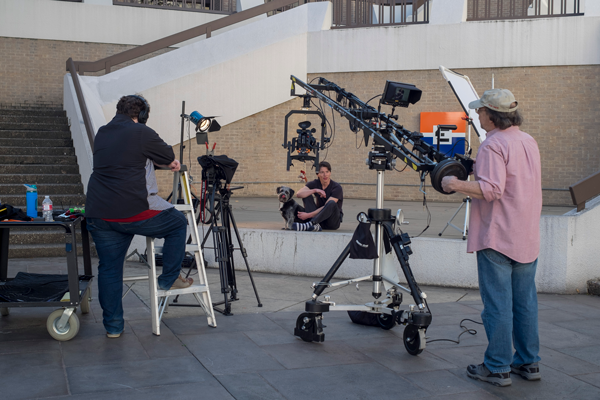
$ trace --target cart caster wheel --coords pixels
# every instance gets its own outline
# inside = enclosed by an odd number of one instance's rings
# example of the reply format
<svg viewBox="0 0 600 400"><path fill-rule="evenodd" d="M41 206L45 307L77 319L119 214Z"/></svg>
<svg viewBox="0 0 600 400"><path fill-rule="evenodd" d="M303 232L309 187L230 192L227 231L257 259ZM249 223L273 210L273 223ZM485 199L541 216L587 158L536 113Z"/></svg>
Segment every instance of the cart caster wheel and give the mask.
<svg viewBox="0 0 600 400"><path fill-rule="evenodd" d="M418 328L414 325L410 324L406 326L403 335L403 339L404 345L408 353L415 356L421 353L423 349L420 349L420 338Z"/></svg>
<svg viewBox="0 0 600 400"><path fill-rule="evenodd" d="M0 308L0 314L3 316L7 316L11 313L10 312L9 308L5 307L1 307L3 308Z"/></svg>
<svg viewBox="0 0 600 400"><path fill-rule="evenodd" d="M391 315L385 314L378 314L377 316L377 320L381 328L385 330L388 330L392 328L396 325L396 321L397 317L395 312Z"/></svg>
<svg viewBox="0 0 600 400"><path fill-rule="evenodd" d="M294 331L294 335L301 338L304 342L323 342L325 336L323 332L322 314L318 313L303 313L297 318L296 327Z"/></svg>
<svg viewBox="0 0 600 400"><path fill-rule="evenodd" d="M64 310L62 309L58 309L51 313L47 320L47 329L50 335L55 339L59 341L67 341L75 337L79 330L80 326L78 317L75 313L71 314L65 326L62 330L57 328L57 324L63 314Z"/></svg>
<svg viewBox="0 0 600 400"><path fill-rule="evenodd" d="M90 311L90 304L92 300L92 292L90 287L88 287L85 294L84 295L81 300L80 307L81 313L84 314L88 314Z"/></svg>

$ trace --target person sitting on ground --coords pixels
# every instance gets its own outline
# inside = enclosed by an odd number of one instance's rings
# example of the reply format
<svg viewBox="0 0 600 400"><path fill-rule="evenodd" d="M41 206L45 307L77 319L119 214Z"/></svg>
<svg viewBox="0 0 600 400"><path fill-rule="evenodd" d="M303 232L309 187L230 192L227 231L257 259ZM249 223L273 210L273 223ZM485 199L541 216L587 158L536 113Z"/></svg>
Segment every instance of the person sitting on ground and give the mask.
<svg viewBox="0 0 600 400"><path fill-rule="evenodd" d="M88 230L94 240L99 259L98 272L99 301L103 311L103 323L109 338L118 338L124 330L123 309L122 305L123 269L126 253L134 236L139 235L156 238L164 238L162 274L157 278L159 289L165 290L189 287L194 281L190 278L184 279L179 275L185 251L187 231L187 218L171 204L159 197L154 166L169 168L175 172L180 170L180 163L175 157L171 146L164 142L155 131L145 125L150 109L148 103L140 95L123 96L117 104L117 113L109 123L99 129L94 141L93 170L88 186L85 216Z"/></svg>
<svg viewBox="0 0 600 400"><path fill-rule="evenodd" d="M292 230L301 231L321 231L322 229L335 230L339 228L342 221L343 213L342 209L343 199L343 190L341 185L330 179L331 175L331 165L325 161L319 162L318 178L308 183L296 193L296 197L302 199L305 210L305 212L298 212L298 218L309 221L302 223L296 223L292 224Z"/></svg>

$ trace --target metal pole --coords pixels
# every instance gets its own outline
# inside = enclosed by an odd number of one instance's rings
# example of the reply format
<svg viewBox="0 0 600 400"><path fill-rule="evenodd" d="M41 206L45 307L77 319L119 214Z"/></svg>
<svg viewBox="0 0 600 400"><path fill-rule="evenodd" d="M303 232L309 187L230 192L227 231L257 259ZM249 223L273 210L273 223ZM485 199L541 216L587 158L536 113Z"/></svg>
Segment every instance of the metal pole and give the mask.
<svg viewBox="0 0 600 400"><path fill-rule="evenodd" d="M383 246L383 227L381 222L376 222L376 241L378 258L374 259L373 276L374 280L373 283L373 298L378 299L381 295L381 259L384 255ZM383 209L384 187L384 170L377 170L377 181L376 204L376 209Z"/></svg>

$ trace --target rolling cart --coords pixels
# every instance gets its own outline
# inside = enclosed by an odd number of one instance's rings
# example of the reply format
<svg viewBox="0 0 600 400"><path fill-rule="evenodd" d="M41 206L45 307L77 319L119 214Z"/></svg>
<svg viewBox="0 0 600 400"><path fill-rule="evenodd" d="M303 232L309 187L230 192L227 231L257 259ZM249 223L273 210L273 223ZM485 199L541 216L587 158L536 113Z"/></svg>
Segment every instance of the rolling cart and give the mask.
<svg viewBox="0 0 600 400"><path fill-rule="evenodd" d="M80 217L74 220L49 222L0 222L0 313L3 318L9 315L10 309L14 307L60 307L49 314L46 324L48 331L53 338L60 341L67 341L76 336L79 330L79 320L75 312L78 306L84 315L90 311L92 275L89 236L84 218ZM8 256L10 228L35 227L33 226L64 230L66 260L67 264L67 275L52 275L19 273L15 278L8 278ZM52 285L45 284L44 296L48 299L35 298L32 302L30 294L39 288L22 285L29 279L44 281L45 277L50 281L58 282L56 292L49 291L47 287ZM79 276L77 253L76 227L81 226L83 252L84 274ZM64 284L65 278L67 282L66 289Z"/></svg>

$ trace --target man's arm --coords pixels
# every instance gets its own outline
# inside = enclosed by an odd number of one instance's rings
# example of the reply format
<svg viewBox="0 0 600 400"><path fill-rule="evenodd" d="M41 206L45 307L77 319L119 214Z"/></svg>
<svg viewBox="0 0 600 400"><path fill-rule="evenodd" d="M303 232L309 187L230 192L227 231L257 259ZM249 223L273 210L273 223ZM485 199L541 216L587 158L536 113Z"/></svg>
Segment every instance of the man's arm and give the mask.
<svg viewBox="0 0 600 400"><path fill-rule="evenodd" d="M326 196L325 192L323 190L319 189L311 189L307 186L305 186L296 193L296 197L302 199L314 194L317 193L323 198L327 197Z"/></svg>
<svg viewBox="0 0 600 400"><path fill-rule="evenodd" d="M464 181L460 180L455 176L447 176L442 179L442 187L445 192L451 192L455 191L477 199L484 199L484 196L480 186L479 182L475 181Z"/></svg>
<svg viewBox="0 0 600 400"><path fill-rule="evenodd" d="M175 172L179 171L181 166L180 162L176 159L174 161L167 165L163 165L157 164L154 160L153 162L155 166L160 168L163 169L169 169L173 172Z"/></svg>

